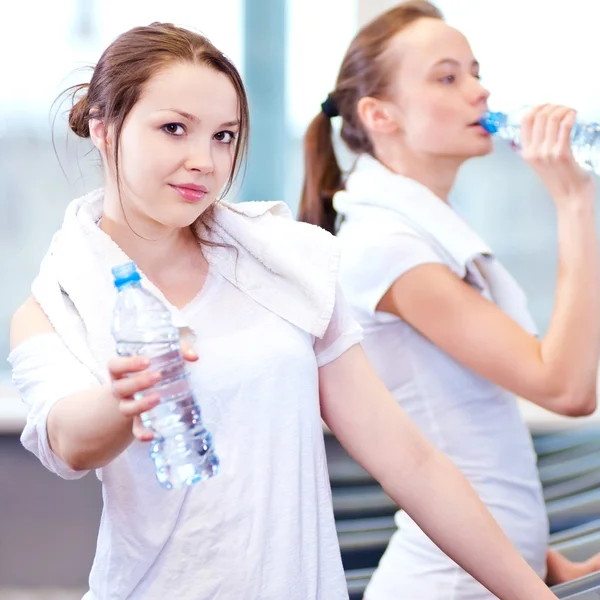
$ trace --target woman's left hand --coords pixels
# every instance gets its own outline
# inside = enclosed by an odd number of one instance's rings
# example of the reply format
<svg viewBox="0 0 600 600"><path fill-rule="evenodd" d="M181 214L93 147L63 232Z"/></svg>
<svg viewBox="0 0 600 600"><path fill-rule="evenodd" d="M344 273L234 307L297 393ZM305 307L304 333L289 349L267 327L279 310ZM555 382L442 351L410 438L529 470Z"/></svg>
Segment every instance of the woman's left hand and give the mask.
<svg viewBox="0 0 600 600"><path fill-rule="evenodd" d="M569 581L600 571L600 553L583 562L574 562L567 559L555 550L549 549L547 553L547 574L546 581L550 586L555 585Z"/></svg>
<svg viewBox="0 0 600 600"><path fill-rule="evenodd" d="M571 133L576 121L576 112L568 107L551 105L542 105L531 110L523 119L521 129L521 138L522 156L539 175L558 207L573 201L594 204L594 183L589 173L583 170L575 159L571 146Z"/></svg>

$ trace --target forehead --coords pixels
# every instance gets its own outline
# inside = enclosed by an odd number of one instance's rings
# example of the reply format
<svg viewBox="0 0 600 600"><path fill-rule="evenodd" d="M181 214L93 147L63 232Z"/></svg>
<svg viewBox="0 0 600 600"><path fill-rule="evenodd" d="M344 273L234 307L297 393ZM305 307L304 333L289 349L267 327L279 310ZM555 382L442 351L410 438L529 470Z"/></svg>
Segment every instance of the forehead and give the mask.
<svg viewBox="0 0 600 600"><path fill-rule="evenodd" d="M154 75L146 84L136 107L139 111L148 112L165 109L175 109L187 112L203 120L213 118L222 122L238 119L238 100L235 88L228 76L207 66L188 63L176 63L165 68Z"/></svg>
<svg viewBox="0 0 600 600"><path fill-rule="evenodd" d="M388 50L388 57L394 61L402 61L402 71L414 75L421 74L441 60L451 59L470 65L474 59L472 50L465 36L459 31L439 19L424 18L415 22L392 38Z"/></svg>

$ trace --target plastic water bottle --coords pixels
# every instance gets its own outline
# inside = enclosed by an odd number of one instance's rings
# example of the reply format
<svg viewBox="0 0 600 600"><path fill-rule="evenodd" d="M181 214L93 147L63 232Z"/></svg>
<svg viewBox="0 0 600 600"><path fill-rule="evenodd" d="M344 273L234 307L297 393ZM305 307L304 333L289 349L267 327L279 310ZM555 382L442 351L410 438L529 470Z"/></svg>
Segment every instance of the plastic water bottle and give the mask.
<svg viewBox="0 0 600 600"><path fill-rule="evenodd" d="M154 462L158 481L163 487L170 489L192 484L209 478L218 473L219 462L213 448L211 436L202 423L200 409L190 385L184 359L180 351L180 337L178 328L173 325L170 311L164 303L141 285L141 278L135 264L132 262L113 268L112 272L118 295L113 314L112 330L119 356L148 356L151 361L150 370L161 372L162 380L144 393L157 392L160 396L160 404L141 415L143 425L153 431L154 438L150 445L150 455Z"/></svg>
<svg viewBox="0 0 600 600"><path fill-rule="evenodd" d="M582 168L600 174L600 123L586 123L576 122L571 132L571 146L574 158ZM480 123L487 131L511 142L514 147L520 148L520 133L521 119L526 109L522 109L513 113L489 112L485 114Z"/></svg>

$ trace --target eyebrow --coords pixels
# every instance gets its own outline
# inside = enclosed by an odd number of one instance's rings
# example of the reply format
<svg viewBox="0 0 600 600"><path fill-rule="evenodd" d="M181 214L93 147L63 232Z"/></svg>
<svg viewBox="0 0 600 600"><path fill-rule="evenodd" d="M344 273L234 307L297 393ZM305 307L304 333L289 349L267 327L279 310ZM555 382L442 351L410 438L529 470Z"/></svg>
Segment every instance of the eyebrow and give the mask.
<svg viewBox="0 0 600 600"><path fill-rule="evenodd" d="M451 58L446 58L439 61L433 65L433 69L434 68L441 65L449 64L455 66L460 66L461 64L458 60ZM471 68L479 68L480 66L479 62L477 60L473 60L471 66Z"/></svg>
<svg viewBox="0 0 600 600"><path fill-rule="evenodd" d="M178 114L192 122L198 124L200 123L200 119L194 115L184 111L178 109L170 108L165 109L161 109L161 111L169 111L174 112ZM235 121L230 121L222 123L219 127L228 127L239 126L239 120L233 120Z"/></svg>

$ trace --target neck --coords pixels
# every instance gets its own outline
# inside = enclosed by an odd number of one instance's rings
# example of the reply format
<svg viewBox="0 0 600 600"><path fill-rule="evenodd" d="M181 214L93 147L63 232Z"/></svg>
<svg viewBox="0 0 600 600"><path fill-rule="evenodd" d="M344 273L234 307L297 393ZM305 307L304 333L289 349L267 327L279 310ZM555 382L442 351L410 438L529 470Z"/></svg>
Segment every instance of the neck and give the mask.
<svg viewBox="0 0 600 600"><path fill-rule="evenodd" d="M200 247L190 228L171 228L153 221L130 204L128 205L125 214L117 190L105 189L102 220L100 227L151 279L160 280L162 273L183 262L190 263L205 263Z"/></svg>
<svg viewBox="0 0 600 600"><path fill-rule="evenodd" d="M447 204L450 192L455 182L458 171L463 161L455 157L442 157L422 154L418 155L413 152L406 152L396 145L394 148L376 149L376 159L394 173L404 176L420 183L426 187Z"/></svg>

